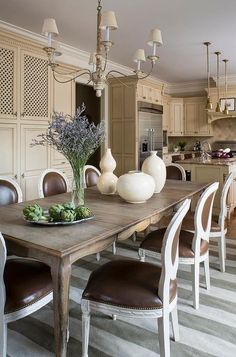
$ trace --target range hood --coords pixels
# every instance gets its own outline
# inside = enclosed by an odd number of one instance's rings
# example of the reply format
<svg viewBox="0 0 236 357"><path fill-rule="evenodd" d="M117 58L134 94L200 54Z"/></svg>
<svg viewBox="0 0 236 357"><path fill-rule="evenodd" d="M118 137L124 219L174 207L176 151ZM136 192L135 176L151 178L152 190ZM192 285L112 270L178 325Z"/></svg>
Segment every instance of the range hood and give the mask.
<svg viewBox="0 0 236 357"><path fill-rule="evenodd" d="M236 118L236 111L233 111L228 114L225 114L221 112L217 112L210 110L208 110L208 123L210 124L215 121L218 120L228 118Z"/></svg>

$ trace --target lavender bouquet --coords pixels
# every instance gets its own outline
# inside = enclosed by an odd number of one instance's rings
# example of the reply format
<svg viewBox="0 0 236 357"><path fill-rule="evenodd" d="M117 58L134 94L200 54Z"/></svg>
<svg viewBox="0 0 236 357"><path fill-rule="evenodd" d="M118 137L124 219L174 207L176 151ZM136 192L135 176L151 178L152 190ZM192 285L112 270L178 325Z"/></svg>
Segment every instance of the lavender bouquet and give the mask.
<svg viewBox="0 0 236 357"><path fill-rule="evenodd" d="M84 166L90 157L101 144L105 137L104 128L103 123L96 125L93 123L89 123L88 119L84 113L86 108L84 104L77 109L75 117L73 117L59 113L54 113L52 120L49 124L47 133L39 135L38 138L33 140L32 145L51 145L65 156L69 162L72 168L74 177L72 196L72 200L76 207L84 204L84 181L83 176Z"/></svg>

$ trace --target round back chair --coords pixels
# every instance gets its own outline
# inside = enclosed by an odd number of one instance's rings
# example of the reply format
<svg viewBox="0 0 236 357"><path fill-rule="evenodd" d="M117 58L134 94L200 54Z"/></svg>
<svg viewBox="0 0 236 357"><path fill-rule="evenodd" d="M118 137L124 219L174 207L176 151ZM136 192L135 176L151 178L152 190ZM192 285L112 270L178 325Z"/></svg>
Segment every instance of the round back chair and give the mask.
<svg viewBox="0 0 236 357"><path fill-rule="evenodd" d="M41 175L39 179L38 187L39 197L42 198L47 197L58 194L65 193L68 191L69 183L67 178L64 174L64 173L57 169L46 169Z"/></svg>
<svg viewBox="0 0 236 357"><path fill-rule="evenodd" d="M166 176L167 179L175 180L179 180L186 181L186 174L184 169L181 165L173 163L166 166L167 175Z"/></svg>
<svg viewBox="0 0 236 357"><path fill-rule="evenodd" d="M0 206L4 206L9 204L18 203L22 202L22 192L20 187L16 181L8 177L6 177L0 176Z"/></svg>
<svg viewBox="0 0 236 357"><path fill-rule="evenodd" d="M84 179L85 187L89 187L96 186L97 184L98 177L102 174L100 172L95 166L89 165L85 165L84 170Z"/></svg>

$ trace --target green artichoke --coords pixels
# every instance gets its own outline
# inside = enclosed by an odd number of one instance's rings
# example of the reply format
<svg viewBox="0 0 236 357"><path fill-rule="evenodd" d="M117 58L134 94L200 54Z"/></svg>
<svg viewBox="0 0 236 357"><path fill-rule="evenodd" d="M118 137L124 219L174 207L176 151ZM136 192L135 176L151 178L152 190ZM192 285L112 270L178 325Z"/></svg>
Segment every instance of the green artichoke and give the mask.
<svg viewBox="0 0 236 357"><path fill-rule="evenodd" d="M60 217L62 222L73 222L76 218L76 214L74 210L72 209L69 209L61 211Z"/></svg>
<svg viewBox="0 0 236 357"><path fill-rule="evenodd" d="M87 207L83 206L79 207L78 206L75 210L76 214L76 218L79 219L77 220L87 218L92 216L93 214L91 210Z"/></svg>
<svg viewBox="0 0 236 357"><path fill-rule="evenodd" d="M43 214L43 210L42 207L37 204L33 204L35 205L30 205L26 207L23 209L23 213L25 218L26 219L30 221L38 221L42 219L46 219L45 218Z"/></svg>
<svg viewBox="0 0 236 357"><path fill-rule="evenodd" d="M65 211L64 210L64 209L63 205L59 204L54 204L56 205L51 206L48 211L49 212L50 220L50 221L54 221L55 222L61 221L61 212Z"/></svg>
<svg viewBox="0 0 236 357"><path fill-rule="evenodd" d="M75 207L74 203L70 202L66 203L64 203L63 206L65 210L68 210L75 209Z"/></svg>

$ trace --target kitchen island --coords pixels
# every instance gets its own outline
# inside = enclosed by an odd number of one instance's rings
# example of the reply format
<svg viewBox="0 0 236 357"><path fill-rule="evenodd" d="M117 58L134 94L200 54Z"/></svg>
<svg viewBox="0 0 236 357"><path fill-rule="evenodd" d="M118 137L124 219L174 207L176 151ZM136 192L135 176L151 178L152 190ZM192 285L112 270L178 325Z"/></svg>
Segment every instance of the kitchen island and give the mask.
<svg viewBox="0 0 236 357"><path fill-rule="evenodd" d="M185 160L181 160L176 163L180 164L189 173L188 177L190 177L191 181L199 183L212 182L218 181L220 185L215 198L213 212L218 215L220 208L220 198L223 186L225 179L229 173L234 172L234 179L236 176L236 157L232 158L224 159L214 159L204 160L201 158L194 158ZM227 203L229 210L229 216L233 211L236 206L236 181L234 180L227 199Z"/></svg>

